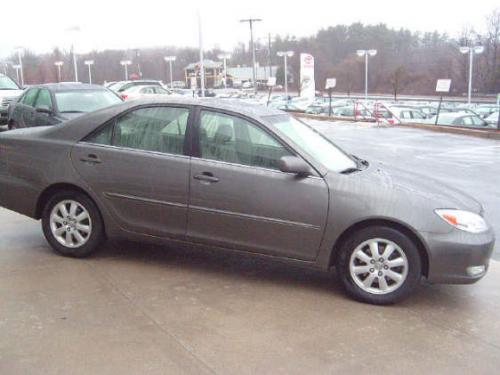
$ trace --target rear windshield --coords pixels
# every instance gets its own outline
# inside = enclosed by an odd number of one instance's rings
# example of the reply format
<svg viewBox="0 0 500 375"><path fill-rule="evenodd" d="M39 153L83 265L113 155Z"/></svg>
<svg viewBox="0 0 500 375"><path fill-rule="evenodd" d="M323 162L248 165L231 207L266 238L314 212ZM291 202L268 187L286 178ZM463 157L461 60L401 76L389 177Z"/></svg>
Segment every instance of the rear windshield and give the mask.
<svg viewBox="0 0 500 375"><path fill-rule="evenodd" d="M58 110L62 113L81 113L90 112L116 104L121 102L121 99L117 97L114 93L108 91L100 90L93 91L91 90L73 90L75 91L57 92L55 94Z"/></svg>

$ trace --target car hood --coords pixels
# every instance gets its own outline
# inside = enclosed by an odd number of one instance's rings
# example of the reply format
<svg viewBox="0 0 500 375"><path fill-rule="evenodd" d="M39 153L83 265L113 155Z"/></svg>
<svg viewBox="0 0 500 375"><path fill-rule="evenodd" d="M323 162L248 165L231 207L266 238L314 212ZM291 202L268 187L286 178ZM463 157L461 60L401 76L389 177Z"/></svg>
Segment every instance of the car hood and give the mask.
<svg viewBox="0 0 500 375"><path fill-rule="evenodd" d="M20 96L23 92L23 90L10 90L0 89L0 99L1 99L5 97L16 97Z"/></svg>
<svg viewBox="0 0 500 375"><path fill-rule="evenodd" d="M436 179L421 174L410 172L380 163L373 163L367 170L359 173L360 178L369 180L381 189L402 193L410 199L414 198L425 202L434 206L434 208L443 208L467 210L475 213L482 214L483 208L479 202L468 194L463 192Z"/></svg>

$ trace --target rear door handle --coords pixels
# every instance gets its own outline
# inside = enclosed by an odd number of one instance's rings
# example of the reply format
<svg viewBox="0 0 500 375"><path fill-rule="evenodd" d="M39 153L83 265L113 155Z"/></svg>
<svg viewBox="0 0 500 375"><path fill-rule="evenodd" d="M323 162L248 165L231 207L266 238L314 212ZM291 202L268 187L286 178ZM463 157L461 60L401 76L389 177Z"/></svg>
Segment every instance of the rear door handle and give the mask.
<svg viewBox="0 0 500 375"><path fill-rule="evenodd" d="M217 177L213 176L214 175L210 172L204 172L201 174L195 175L193 178L202 182L209 183L216 183L220 180Z"/></svg>
<svg viewBox="0 0 500 375"><path fill-rule="evenodd" d="M100 164L101 162L97 155L93 154L89 154L85 157L80 158L80 161L83 162L91 164Z"/></svg>

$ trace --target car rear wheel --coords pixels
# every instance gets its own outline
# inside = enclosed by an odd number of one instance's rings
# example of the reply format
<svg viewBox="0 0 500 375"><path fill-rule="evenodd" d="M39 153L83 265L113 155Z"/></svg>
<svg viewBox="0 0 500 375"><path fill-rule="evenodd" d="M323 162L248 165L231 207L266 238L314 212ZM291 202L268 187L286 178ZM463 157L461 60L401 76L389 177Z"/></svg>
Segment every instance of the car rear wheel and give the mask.
<svg viewBox="0 0 500 375"><path fill-rule="evenodd" d="M337 264L337 272L346 291L357 300L373 304L389 304L397 302L409 296L418 286L421 276L421 261L419 252L415 244L404 234L393 228L381 226L373 226L358 231L341 246L340 252Z"/></svg>
<svg viewBox="0 0 500 375"><path fill-rule="evenodd" d="M42 216L42 226L45 237L55 251L63 255L73 257L84 257L89 255L97 249L104 239L104 232L102 220L98 209L92 200L82 193L69 191L70 192L58 192L50 198L44 208Z"/></svg>

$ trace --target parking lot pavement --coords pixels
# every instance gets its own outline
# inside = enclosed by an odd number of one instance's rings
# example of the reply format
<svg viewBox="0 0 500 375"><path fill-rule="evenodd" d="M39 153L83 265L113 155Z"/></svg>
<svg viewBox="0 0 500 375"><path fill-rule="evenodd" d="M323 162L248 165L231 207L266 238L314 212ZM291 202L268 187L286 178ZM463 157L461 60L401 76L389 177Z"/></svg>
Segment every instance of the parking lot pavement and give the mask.
<svg viewBox="0 0 500 375"><path fill-rule="evenodd" d="M0 374L109 374L168 373L271 374L392 373L419 374L430 371L434 373L497 373L500 365L500 288L500 264L494 261L487 276L477 284L466 286L440 286L422 285L415 296L397 306L379 307L356 303L344 295L331 275L256 258L219 251L203 251L180 247L168 249L125 243L109 243L93 258L80 260L61 257L53 253L44 240L39 223L0 208Z"/></svg>
<svg viewBox="0 0 500 375"><path fill-rule="evenodd" d="M433 132L420 129L397 127L380 127L374 124L356 124L344 122L327 122L312 120L305 120L347 151L370 161L378 161L434 178L467 192L483 204L486 218L494 228L498 237L500 234L500 141L467 136ZM500 241L497 241L494 254L495 259L500 260Z"/></svg>

